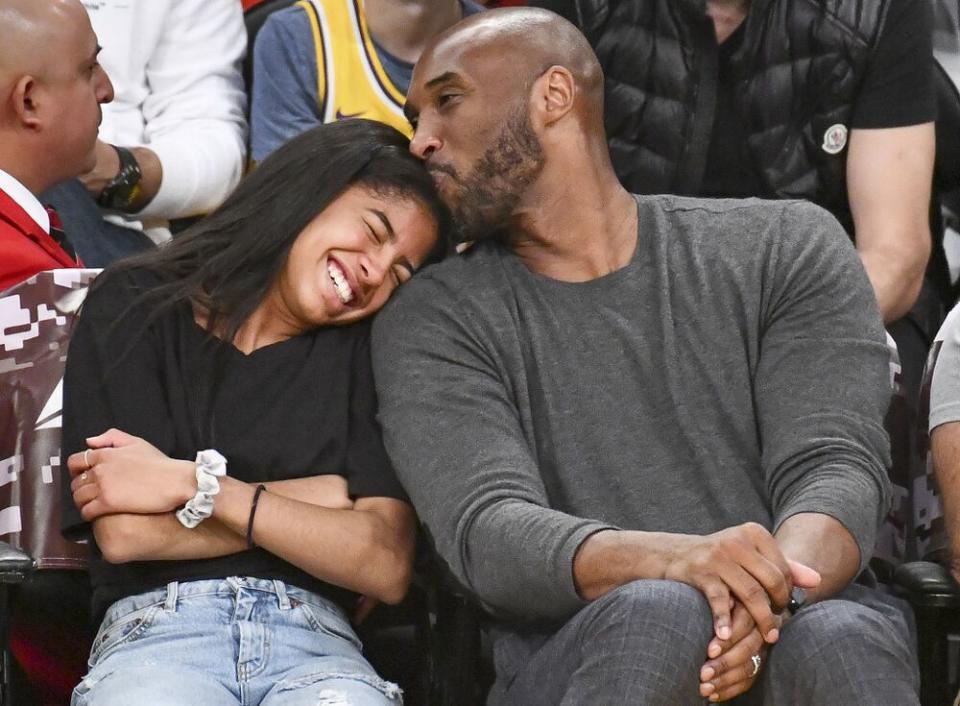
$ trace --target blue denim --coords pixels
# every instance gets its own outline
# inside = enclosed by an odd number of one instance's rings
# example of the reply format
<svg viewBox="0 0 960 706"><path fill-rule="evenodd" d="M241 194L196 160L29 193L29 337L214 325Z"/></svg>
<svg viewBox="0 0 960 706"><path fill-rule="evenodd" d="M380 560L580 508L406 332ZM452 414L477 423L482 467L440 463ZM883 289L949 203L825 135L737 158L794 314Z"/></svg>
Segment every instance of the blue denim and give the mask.
<svg viewBox="0 0 960 706"><path fill-rule="evenodd" d="M361 644L341 609L326 599L275 580L231 577L225 579L172 583L163 589L122 599L109 608L91 648L88 673L74 691L71 706L129 706L134 703L155 706L322 706L397 706L403 702L397 685L382 680L361 654Z"/></svg>

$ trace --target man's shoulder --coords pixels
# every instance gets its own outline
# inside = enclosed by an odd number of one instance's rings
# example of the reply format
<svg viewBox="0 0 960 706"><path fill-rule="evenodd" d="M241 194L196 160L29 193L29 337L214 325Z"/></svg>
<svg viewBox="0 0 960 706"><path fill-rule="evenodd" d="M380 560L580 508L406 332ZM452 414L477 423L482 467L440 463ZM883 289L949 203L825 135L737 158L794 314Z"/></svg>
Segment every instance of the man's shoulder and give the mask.
<svg viewBox="0 0 960 706"><path fill-rule="evenodd" d="M419 272L407 283L400 288L377 318L376 328L395 325L405 326L418 319L441 320L445 317L459 318L469 316L469 311L488 311L496 298L502 298L503 285L506 281L503 264L503 254L497 244L486 243L474 245L463 253L450 257Z"/></svg>
<svg viewBox="0 0 960 706"><path fill-rule="evenodd" d="M664 237L672 238L680 237L706 248L729 248L739 244L748 248L754 248L762 245L775 247L799 241L848 241L840 224L828 211L810 202L801 200L773 200L756 198L738 199L719 199L665 195L638 196L642 229L645 220L660 226Z"/></svg>

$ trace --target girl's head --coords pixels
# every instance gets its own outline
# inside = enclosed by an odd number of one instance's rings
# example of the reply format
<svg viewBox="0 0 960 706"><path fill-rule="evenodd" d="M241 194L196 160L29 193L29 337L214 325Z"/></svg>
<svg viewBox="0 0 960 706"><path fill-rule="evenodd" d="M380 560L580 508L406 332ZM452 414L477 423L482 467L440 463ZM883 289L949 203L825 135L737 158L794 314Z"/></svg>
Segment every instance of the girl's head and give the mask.
<svg viewBox="0 0 960 706"><path fill-rule="evenodd" d="M300 329L353 322L378 311L396 287L421 266L449 252L448 217L429 175L408 150L408 140L396 130L378 122L356 119L319 126L290 141L259 164L218 209L161 250L123 262L115 269L140 268L155 272L161 284L147 295L162 308L188 301L205 311L208 329L231 341L243 323L262 304Z"/></svg>

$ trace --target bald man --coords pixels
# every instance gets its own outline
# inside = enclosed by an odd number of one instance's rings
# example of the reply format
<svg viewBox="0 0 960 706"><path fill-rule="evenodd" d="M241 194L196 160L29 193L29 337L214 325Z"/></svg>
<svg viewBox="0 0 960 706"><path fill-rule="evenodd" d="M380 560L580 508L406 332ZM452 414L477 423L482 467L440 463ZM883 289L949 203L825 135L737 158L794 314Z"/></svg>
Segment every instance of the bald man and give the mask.
<svg viewBox="0 0 960 706"><path fill-rule="evenodd" d="M55 184L88 171L95 163L95 147L101 115L100 105L113 99L112 84L97 62L98 45L86 12L78 0L0 0L0 133L0 292L42 270L78 266L79 262L36 195Z"/></svg>
<svg viewBox="0 0 960 706"><path fill-rule="evenodd" d="M472 249L417 276L374 323L374 364L387 449L443 561L493 616L496 676L489 704L684 704L730 700L770 704L918 704L916 666L901 605L852 582L866 564L889 497L887 439L881 423L888 401L888 358L880 313L862 264L837 222L818 207L800 202L716 201L630 194L621 187L611 166L602 124L602 74L594 53L576 28L545 10L495 10L461 22L428 45L415 69L405 110L415 130L411 148L427 165Z"/></svg>

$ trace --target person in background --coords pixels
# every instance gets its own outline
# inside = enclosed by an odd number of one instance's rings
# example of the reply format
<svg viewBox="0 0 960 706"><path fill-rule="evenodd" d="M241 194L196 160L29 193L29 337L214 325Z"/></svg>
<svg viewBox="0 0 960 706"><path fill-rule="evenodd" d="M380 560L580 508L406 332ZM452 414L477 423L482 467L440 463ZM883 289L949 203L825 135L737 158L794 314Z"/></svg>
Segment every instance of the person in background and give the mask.
<svg viewBox="0 0 960 706"><path fill-rule="evenodd" d="M472 0L363 0L302 0L291 7L272 13L259 32L255 42L251 115L251 158L258 162L290 138L318 124L350 117L364 117L384 122L409 135L411 131L402 110L413 67L427 41L462 18L483 10Z"/></svg>
<svg viewBox="0 0 960 706"><path fill-rule="evenodd" d="M46 210L38 195L53 184L91 170L95 162L97 137L102 107L113 99L113 88L97 57L101 51L85 10L78 0L9 0L0 5L0 135L0 292L39 272L50 269L79 266L80 262L56 219Z"/></svg>
<svg viewBox="0 0 960 706"><path fill-rule="evenodd" d="M73 706L218 706L342 703L372 706L400 703L400 688L381 679L364 657L350 621L359 597L394 603L402 599L411 576L416 521L382 447L369 356L369 317L426 262L445 253L445 213L427 173L408 151L408 139L386 124L355 119L318 127L296 138L251 173L220 208L159 251L118 263L98 277L83 307L71 344L64 381L64 435L63 530L91 539L94 616L101 625L90 652L90 671L74 690Z"/></svg>
<svg viewBox="0 0 960 706"><path fill-rule="evenodd" d="M76 182L70 182L48 193L47 198L62 212L64 223L77 233L75 246L88 265L103 266L121 256L147 249L170 238L169 221L208 213L221 203L239 181L245 164L246 98L239 67L247 45L241 7L235 0L136 0L124 2L111 1L87 3L91 21L103 48L101 61L115 83L116 98L105 112L94 166Z"/></svg>
<svg viewBox="0 0 960 706"><path fill-rule="evenodd" d="M932 44L932 3L927 0L840 0L831 3L779 0L540 0L535 2L574 20L595 47L605 75L606 125L613 165L620 180L630 191L713 197L803 198L824 207L837 218L854 241L875 291L885 323L898 344L905 386L914 405L927 348L953 298L940 241L934 249L930 223L936 106Z"/></svg>
<svg viewBox="0 0 960 706"><path fill-rule="evenodd" d="M888 439L881 422L890 399L888 355L880 312L861 261L833 216L804 201L719 200L628 193L612 169L603 122L603 73L590 44L574 26L546 10L500 9L470 17L433 40L417 63L405 109L415 130L410 149L425 162L470 249L417 276L378 317L373 326L373 360L385 446L445 566L491 614L496 680L488 705L625 704L667 705L725 701L747 692L743 704L918 704L916 656L912 653L906 604L853 582L871 557L876 530L890 500Z"/></svg>

